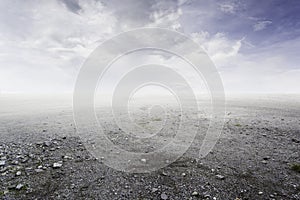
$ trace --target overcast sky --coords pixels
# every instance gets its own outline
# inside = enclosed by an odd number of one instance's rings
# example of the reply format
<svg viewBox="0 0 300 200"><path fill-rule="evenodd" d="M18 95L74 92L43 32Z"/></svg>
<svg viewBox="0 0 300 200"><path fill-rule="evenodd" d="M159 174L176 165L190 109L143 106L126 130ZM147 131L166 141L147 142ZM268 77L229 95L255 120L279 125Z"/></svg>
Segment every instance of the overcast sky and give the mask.
<svg viewBox="0 0 300 200"><path fill-rule="evenodd" d="M208 1L204 0L155 1L149 0L98 0L1 0L0 5L0 92L69 92L73 90L78 72L85 59L101 42L123 31L141 27L161 27L173 29L189 36L204 48L219 70L226 92L300 93L300 55L300 1L296 0L251 0Z"/></svg>

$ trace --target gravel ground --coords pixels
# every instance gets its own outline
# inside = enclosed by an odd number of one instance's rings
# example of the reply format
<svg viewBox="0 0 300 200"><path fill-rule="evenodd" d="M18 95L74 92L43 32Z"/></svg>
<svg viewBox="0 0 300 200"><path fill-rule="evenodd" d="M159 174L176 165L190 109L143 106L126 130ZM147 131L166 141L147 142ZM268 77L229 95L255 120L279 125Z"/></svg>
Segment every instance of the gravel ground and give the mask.
<svg viewBox="0 0 300 200"><path fill-rule="evenodd" d="M299 99L280 98L275 101L268 99L261 100L256 98L244 100L239 98L232 98L227 104L226 123L222 135L217 144L209 155L202 159L197 158L197 151L201 137L196 137L194 143L184 155L175 162L164 168L154 172L141 174L134 174L117 171L104 165L101 159L96 159L87 151L80 138L74 136L75 129L70 107L59 107L35 110L31 112L1 112L0 121L1 138L0 143L0 198L5 199L237 199L300 199L300 154L300 107Z"/></svg>

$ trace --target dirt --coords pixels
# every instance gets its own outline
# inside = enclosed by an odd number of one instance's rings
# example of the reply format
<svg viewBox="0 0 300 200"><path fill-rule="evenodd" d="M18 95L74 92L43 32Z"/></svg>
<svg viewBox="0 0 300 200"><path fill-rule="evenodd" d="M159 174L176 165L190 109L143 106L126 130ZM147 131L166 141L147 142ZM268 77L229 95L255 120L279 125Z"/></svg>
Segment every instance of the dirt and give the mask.
<svg viewBox="0 0 300 200"><path fill-rule="evenodd" d="M65 107L49 110L39 110L39 112L10 114L6 112L0 116L1 123L0 156L4 162L0 162L0 198L5 199L300 199L300 174L297 168L300 162L300 105L299 100L281 99L277 100L263 99L246 99L234 98L227 102L226 122L221 136L211 153L203 159L198 158L199 143L201 138L197 137L188 151L175 162L166 167L150 173L136 174L118 171L106 166L101 159L94 158L86 149L81 139L74 134L76 130L70 107Z"/></svg>

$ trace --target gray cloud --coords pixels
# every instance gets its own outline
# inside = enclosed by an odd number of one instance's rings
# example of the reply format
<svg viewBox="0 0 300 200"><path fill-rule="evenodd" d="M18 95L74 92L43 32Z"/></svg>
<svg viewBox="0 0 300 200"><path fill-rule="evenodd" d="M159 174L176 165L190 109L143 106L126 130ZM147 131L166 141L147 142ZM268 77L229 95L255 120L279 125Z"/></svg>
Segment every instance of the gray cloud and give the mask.
<svg viewBox="0 0 300 200"><path fill-rule="evenodd" d="M242 1L189 1L183 0L177 1L169 0L165 1L153 0L126 0L122 1L112 0L97 1L93 0L63 0L38 2L34 0L22 1L13 1L5 0L0 2L0 89L5 92L31 92L42 91L53 92L59 90L72 91L77 73L85 59L100 43L121 32L140 27L154 26L174 29L190 36L200 44L208 53L221 71L227 90L239 90L236 86L243 87L244 79L249 74L245 73L251 69L251 80L256 80L261 70L267 69L268 74L261 78L266 86L265 90L276 91L280 87L267 82L266 79L274 81L280 71L280 78L287 83L298 79L299 61L294 53L299 51L299 37L296 36L298 29L284 29L282 24L277 24L278 19L273 19L271 15L263 16L260 8L254 12L250 2ZM278 37L270 32L275 29L280 32L280 38L289 37L276 43L272 42ZM295 23L287 18L285 24L291 24ZM266 57L270 58L267 63L263 61ZM294 87L291 91L300 91ZM268 34L265 38L263 34ZM256 87L252 90L261 88Z"/></svg>

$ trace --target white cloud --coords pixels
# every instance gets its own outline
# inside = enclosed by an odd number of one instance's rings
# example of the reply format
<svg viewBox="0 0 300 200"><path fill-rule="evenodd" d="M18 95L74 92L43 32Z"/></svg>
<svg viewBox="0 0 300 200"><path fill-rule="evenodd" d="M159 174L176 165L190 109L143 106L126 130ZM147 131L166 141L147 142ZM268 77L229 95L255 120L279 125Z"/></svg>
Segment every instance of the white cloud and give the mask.
<svg viewBox="0 0 300 200"><path fill-rule="evenodd" d="M229 39L224 33L218 33L214 35L211 35L207 32L198 32L191 35L194 41L200 44L210 57L215 64L220 73L226 92L259 93L299 93L300 75L300 71L295 63L297 60L297 54L296 56L297 47L300 43L300 38L297 38L290 41L274 44L264 49L247 54L241 51L243 45L247 45L250 48L255 49L255 47L248 44L246 38L235 40Z"/></svg>
<svg viewBox="0 0 300 200"><path fill-rule="evenodd" d="M236 12L236 6L233 4L226 3L222 4L219 4L219 9L223 12L233 14Z"/></svg>
<svg viewBox="0 0 300 200"><path fill-rule="evenodd" d="M208 32L197 32L199 33L195 33L191 34L192 39L198 43L203 48L218 67L226 66L228 62L230 62L232 57L234 57L238 54L242 44L243 39L236 40L232 40L228 39L224 33L218 33L214 35L211 36Z"/></svg>
<svg viewBox="0 0 300 200"><path fill-rule="evenodd" d="M265 20L264 21L260 21L256 22L253 26L253 30L255 31L259 31L263 30L268 26L273 23L271 22L273 21Z"/></svg>
<svg viewBox="0 0 300 200"><path fill-rule="evenodd" d="M218 26L211 19L216 16L220 17L220 13L236 14L240 6L232 2L213 5L213 8L208 5L202 9L198 7L189 10L185 9L193 7L190 2L183 0L177 2L152 0L154 1L126 0L121 2L117 0L111 0L104 3L94 0L83 0L73 1L69 0L43 1L38 3L33 0L25 1L0 1L0 90L12 92L54 92L58 90L72 91L79 68L86 58L99 43L123 31L144 26L157 26L182 31L190 30L194 31L195 23L194 19L199 19L196 24L198 28ZM254 51L256 47L244 38L237 38L233 39L228 37L230 33L213 33L204 30L191 34L191 37L203 47L219 69L227 91L259 91L270 92L299 91L299 59L295 52L299 51L299 38L286 43L281 42L265 49L258 49L253 53L247 53L242 51L244 47ZM271 25L272 21L249 17L252 23L256 22L253 26L253 31L260 31Z"/></svg>
<svg viewBox="0 0 300 200"><path fill-rule="evenodd" d="M110 12L107 11L101 3L91 0L87 1L79 0L79 4L81 8L77 14L69 11L62 3L55 1L46 1L37 5L34 1L20 2L16 2L10 1L2 2L1 13L5 13L10 16L0 16L0 37L3 41L0 45L0 86L2 91L21 92L54 92L57 90L71 91L75 80L77 71L87 55L96 47L98 39L102 41L114 34L114 27L117 22ZM2 10L6 9L10 11Z"/></svg>

